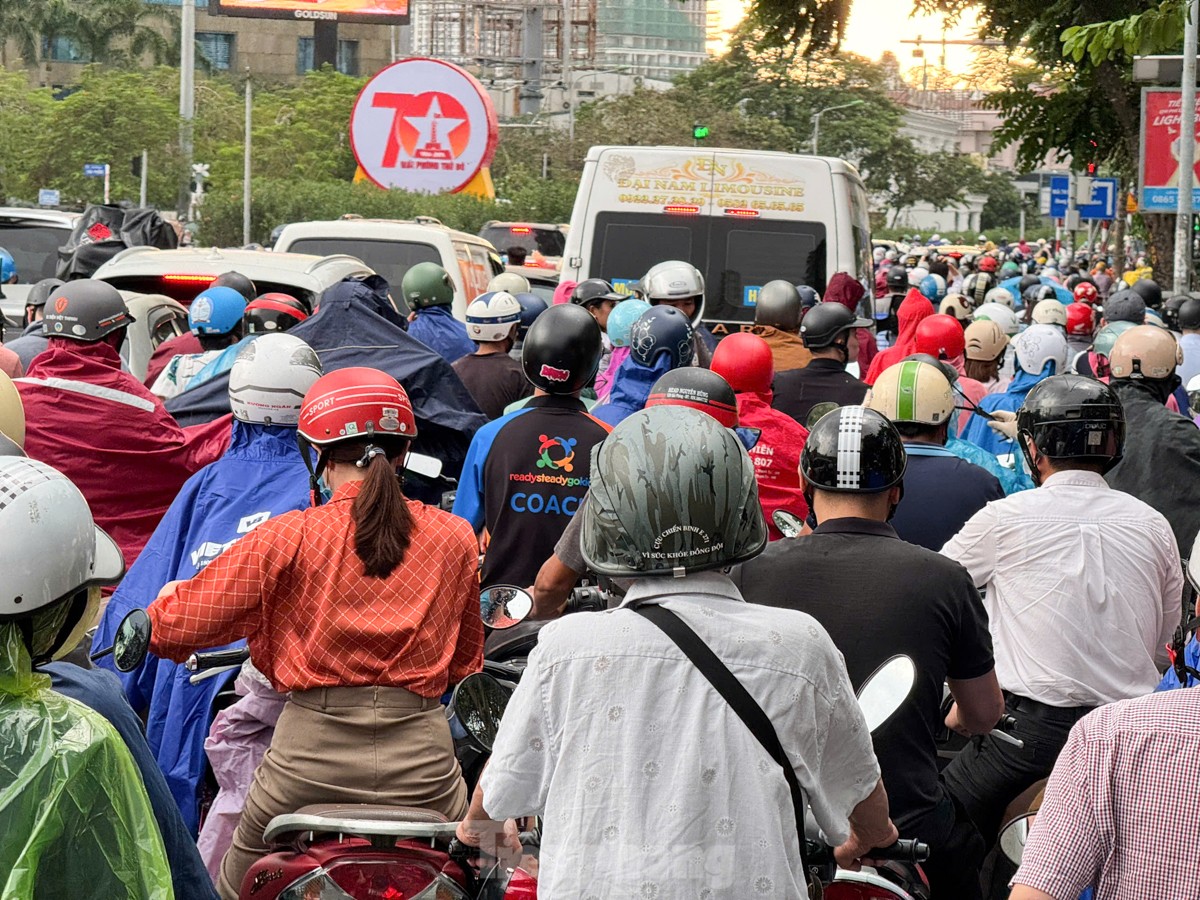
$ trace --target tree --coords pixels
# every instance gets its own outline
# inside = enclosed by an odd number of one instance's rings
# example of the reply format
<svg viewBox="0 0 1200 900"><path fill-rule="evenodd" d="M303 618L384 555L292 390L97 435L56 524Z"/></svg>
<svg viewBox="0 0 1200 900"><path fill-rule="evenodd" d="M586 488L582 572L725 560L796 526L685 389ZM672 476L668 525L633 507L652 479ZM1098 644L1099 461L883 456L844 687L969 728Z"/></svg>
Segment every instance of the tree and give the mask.
<svg viewBox="0 0 1200 900"><path fill-rule="evenodd" d="M86 61L125 67L139 65L147 56L156 64L165 62L171 52L170 42L149 23L167 21L170 14L161 7L138 0L75 0L71 5L71 14L60 26L59 35L71 38L79 47Z"/></svg>

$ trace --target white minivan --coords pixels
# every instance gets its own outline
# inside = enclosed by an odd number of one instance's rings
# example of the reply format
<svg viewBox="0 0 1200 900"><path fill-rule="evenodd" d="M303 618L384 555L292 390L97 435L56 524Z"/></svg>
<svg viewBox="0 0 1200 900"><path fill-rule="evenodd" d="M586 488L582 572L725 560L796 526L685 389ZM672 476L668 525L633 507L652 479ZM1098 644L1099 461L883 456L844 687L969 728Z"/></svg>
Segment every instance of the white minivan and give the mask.
<svg viewBox="0 0 1200 900"><path fill-rule="evenodd" d="M752 322L759 288L768 281L782 279L824 291L828 278L838 271L847 271L866 286L871 284L872 261L867 193L855 168L844 160L777 152L695 147L596 146L587 155L571 219L562 266L562 280L602 277L627 293L653 264L670 259L688 260L702 271L706 282L705 320L716 334L728 333Z"/></svg>

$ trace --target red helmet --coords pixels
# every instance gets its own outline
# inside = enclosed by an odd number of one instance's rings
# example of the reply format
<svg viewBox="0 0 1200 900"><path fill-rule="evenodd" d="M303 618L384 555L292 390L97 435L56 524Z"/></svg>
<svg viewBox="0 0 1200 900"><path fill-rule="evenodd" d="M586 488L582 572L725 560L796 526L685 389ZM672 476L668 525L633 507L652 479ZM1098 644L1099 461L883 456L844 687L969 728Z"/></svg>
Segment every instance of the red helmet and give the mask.
<svg viewBox="0 0 1200 900"><path fill-rule="evenodd" d="M304 303L293 296L279 292L269 292L258 297L246 306L243 316L246 334L258 334L276 331L285 331L308 318L308 312Z"/></svg>
<svg viewBox="0 0 1200 900"><path fill-rule="evenodd" d="M1076 302L1066 306L1066 332L1068 336L1087 337L1092 336L1095 326L1094 311L1091 306L1083 302ZM1079 289L1080 285L1076 289L1077 296ZM1094 293L1095 288L1091 286Z"/></svg>
<svg viewBox="0 0 1200 900"><path fill-rule="evenodd" d="M298 426L299 434L311 444L320 447L333 445L340 442L382 436L410 439L417 437L417 428L410 400L403 388L393 377L379 370L363 367L349 367L332 372L319 378L306 393L301 408Z"/></svg>
<svg viewBox="0 0 1200 900"><path fill-rule="evenodd" d="M725 379L736 393L750 392L763 393L770 391L774 375L774 364L770 346L759 336L746 332L737 332L722 339L713 354L711 370Z"/></svg>
<svg viewBox="0 0 1200 900"><path fill-rule="evenodd" d="M998 265L998 261L995 256L985 255L979 258L977 266L979 271L984 272L993 273L997 271Z"/></svg>
<svg viewBox="0 0 1200 900"><path fill-rule="evenodd" d="M915 335L915 352L927 354L937 359L953 359L963 355L965 350L965 337L963 328L954 316L943 314L935 314L924 319L918 324Z"/></svg>
<svg viewBox="0 0 1200 900"><path fill-rule="evenodd" d="M1099 292L1095 284L1086 281L1082 281L1075 286L1073 294L1076 301L1084 304L1093 305L1097 303L1099 299Z"/></svg>

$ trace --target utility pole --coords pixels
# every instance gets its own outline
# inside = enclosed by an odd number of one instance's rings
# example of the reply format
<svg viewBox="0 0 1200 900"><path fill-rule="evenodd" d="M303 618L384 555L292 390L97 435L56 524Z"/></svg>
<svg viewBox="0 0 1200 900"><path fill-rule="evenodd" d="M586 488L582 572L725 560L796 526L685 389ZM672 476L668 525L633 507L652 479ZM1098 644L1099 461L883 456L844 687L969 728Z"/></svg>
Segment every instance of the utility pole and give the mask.
<svg viewBox="0 0 1200 900"><path fill-rule="evenodd" d="M1179 153L1179 179L1173 275L1173 289L1175 294L1186 294L1190 287L1192 244L1191 220L1193 211L1194 168L1195 158L1197 51L1197 0L1187 0L1182 66Z"/></svg>
<svg viewBox="0 0 1200 900"><path fill-rule="evenodd" d="M249 244L251 240L251 155L252 133L252 85L248 66L246 72L245 97L245 122L243 184L243 245Z"/></svg>
<svg viewBox="0 0 1200 900"><path fill-rule="evenodd" d="M568 130L569 144L573 145L575 136L575 128L576 114L574 98L572 91L571 36L571 0L562 0L561 45L562 78L568 107Z"/></svg>
<svg viewBox="0 0 1200 900"><path fill-rule="evenodd" d="M147 204L148 174L148 151L143 149L141 156L140 177L139 208L145 208Z"/></svg>
<svg viewBox="0 0 1200 900"><path fill-rule="evenodd" d="M195 69L195 0L182 0L180 84L180 141L184 173L190 173L193 162L194 81ZM188 193L189 174L185 174L180 194L180 213L184 212L189 204L187 199Z"/></svg>

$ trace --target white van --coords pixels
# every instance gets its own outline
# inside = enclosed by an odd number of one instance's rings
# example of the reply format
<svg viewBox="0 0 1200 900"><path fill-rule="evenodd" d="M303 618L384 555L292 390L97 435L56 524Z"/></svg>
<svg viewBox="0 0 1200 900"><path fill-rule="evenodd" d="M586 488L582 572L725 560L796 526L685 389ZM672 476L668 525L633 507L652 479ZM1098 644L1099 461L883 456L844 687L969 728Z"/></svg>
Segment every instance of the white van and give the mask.
<svg viewBox="0 0 1200 900"><path fill-rule="evenodd" d="M586 158L564 251L561 279L605 278L621 292L628 292L653 264L670 259L686 259L703 271L706 283L705 320L717 335L733 331L752 321L759 288L769 280L782 279L824 291L829 276L844 270L870 286L872 263L867 193L855 168L844 160L765 151L671 147L600 146L591 148Z"/></svg>

